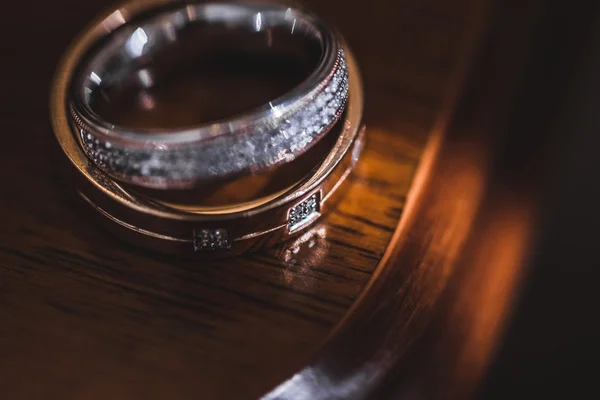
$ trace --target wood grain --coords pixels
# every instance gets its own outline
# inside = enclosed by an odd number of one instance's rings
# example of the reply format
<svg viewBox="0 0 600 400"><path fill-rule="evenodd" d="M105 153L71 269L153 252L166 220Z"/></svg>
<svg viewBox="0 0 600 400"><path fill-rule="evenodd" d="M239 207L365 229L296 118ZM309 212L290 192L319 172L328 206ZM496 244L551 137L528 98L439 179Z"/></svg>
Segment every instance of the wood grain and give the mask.
<svg viewBox="0 0 600 400"><path fill-rule="evenodd" d="M344 316L377 266L398 222L425 139L437 113L460 46L470 2L416 1L379 1L367 6L340 1L306 2L343 32L362 66L365 83L368 144L349 191L339 208L299 242L228 261L193 262L158 256L127 246L88 222L69 184L56 168L61 156L48 123L47 103L49 84L55 64L69 41L107 2L59 0L38 5L34 12L25 12L26 2L15 2L2 17L2 36L15 39L3 42L2 54L11 54L15 62L6 66L3 101L5 134L10 133L10 145L0 146L0 183L4 189L0 204L0 390L6 398L117 399L146 398L255 398L284 380L309 361L335 324ZM12 15L27 15L27 19L15 19Z"/></svg>

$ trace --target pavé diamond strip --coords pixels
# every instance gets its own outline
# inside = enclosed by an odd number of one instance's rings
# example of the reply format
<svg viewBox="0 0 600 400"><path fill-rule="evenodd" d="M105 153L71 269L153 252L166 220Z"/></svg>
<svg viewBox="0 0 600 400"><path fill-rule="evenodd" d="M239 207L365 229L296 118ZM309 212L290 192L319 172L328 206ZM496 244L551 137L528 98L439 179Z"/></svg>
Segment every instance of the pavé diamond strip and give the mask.
<svg viewBox="0 0 600 400"><path fill-rule="evenodd" d="M337 67L331 79L314 99L291 115L265 134L263 125L255 127L258 134L240 133L224 135L197 144L167 149L153 148L124 148L110 141L106 136L93 131L78 115L71 105L71 116L82 142L86 154L101 169L111 175L124 180L132 179L137 183L143 184L152 180L152 186L162 187L162 182L180 181L182 186L186 186L186 182L228 176L258 168L264 168L290 161L297 155L305 151L332 127L342 115L348 96L348 71L343 51L339 51ZM273 125L273 121L269 121L269 125Z"/></svg>

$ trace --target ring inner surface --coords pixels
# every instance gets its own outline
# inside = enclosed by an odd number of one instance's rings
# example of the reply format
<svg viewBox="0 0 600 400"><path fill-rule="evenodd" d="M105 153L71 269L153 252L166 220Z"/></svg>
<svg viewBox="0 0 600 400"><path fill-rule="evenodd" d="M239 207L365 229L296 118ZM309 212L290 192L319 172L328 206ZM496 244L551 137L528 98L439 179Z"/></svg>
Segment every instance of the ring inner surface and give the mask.
<svg viewBox="0 0 600 400"><path fill-rule="evenodd" d="M151 134L155 131L191 127L228 119L266 105L298 86L316 69L323 54L323 40L318 30L309 19L286 17L286 7L263 9L224 3L212 4L199 4L152 15L143 15L119 28L91 49L78 71L72 85L72 98L98 118L110 124Z"/></svg>

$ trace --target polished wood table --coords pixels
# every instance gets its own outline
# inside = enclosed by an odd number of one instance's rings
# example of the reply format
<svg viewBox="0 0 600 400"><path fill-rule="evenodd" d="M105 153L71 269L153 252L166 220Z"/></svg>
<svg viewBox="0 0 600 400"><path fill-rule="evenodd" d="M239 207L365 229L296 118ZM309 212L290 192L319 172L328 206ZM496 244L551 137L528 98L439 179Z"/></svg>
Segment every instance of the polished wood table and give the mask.
<svg viewBox="0 0 600 400"><path fill-rule="evenodd" d="M482 220L476 212L487 193L480 171L486 168L484 148L473 169L465 168L460 159L472 160L477 147L468 147L468 140L440 141L441 128L457 129L458 120L444 102L457 96L468 75L466 71L489 12L476 1L406 0L306 2L343 32L358 57L365 80L368 143L345 198L334 211L296 241L235 259L216 261L193 261L153 254L124 244L87 220L69 182L56 166L62 159L49 124L47 104L50 81L57 60L74 35L109 2L58 0L29 9L27 2L13 2L2 18L3 37L26 30L30 33L2 43L15 61L6 67L2 103L6 145L0 146L0 321L0 392L3 398L117 399L154 398L253 399L265 394L271 398L336 398L400 396L427 384L423 374L399 388L394 377L410 376L411 364L419 355L446 354L453 362L440 362L438 370L426 363L414 371L428 370L437 388L450 387L458 397L469 392L485 368L503 320L519 270L516 265L527 233L528 203L492 203L501 211ZM466 265L494 255L497 248L510 249L494 262L516 268L479 268L468 274ZM479 248L458 268L453 268L463 248ZM477 240L498 235L498 248L479 247ZM469 383L468 390L439 383L449 381ZM457 341L437 340L441 331ZM448 184L431 187L431 182L445 178ZM460 342L445 353L439 346ZM478 346L464 348L465 340L474 340ZM462 317L461 330L449 328ZM411 348L423 334L429 340ZM404 362L388 375L402 355ZM404 216L409 192L413 200ZM438 332L426 329L433 320ZM434 136L423 155L429 133ZM435 391L417 398L437 397Z"/></svg>

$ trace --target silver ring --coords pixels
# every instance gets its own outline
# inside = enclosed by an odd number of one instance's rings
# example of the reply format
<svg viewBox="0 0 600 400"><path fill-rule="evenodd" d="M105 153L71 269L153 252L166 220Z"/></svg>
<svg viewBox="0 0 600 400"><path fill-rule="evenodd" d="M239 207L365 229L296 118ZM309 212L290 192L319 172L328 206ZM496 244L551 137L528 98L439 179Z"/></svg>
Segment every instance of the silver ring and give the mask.
<svg viewBox="0 0 600 400"><path fill-rule="evenodd" d="M80 65L71 83L68 101L70 122L80 138L82 146L88 157L102 170L113 178L138 185L160 189L187 188L212 179L254 173L292 160L309 149L333 127L343 113L348 95L348 71L341 38L316 17L303 10L276 3L251 2L185 3L178 1L167 1L142 18L130 18L116 10L90 29L99 32L97 44ZM257 109L230 119L184 129L158 130L134 130L105 121L93 110L92 99L105 88L127 80L131 72L150 60L155 52L175 42L192 26L260 32L276 29L318 44L321 52L316 67L304 81L286 94ZM152 77L140 76L149 85Z"/></svg>

